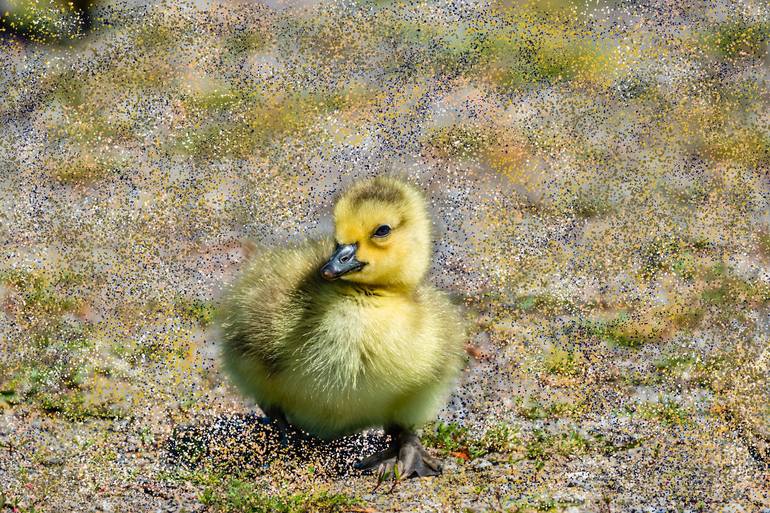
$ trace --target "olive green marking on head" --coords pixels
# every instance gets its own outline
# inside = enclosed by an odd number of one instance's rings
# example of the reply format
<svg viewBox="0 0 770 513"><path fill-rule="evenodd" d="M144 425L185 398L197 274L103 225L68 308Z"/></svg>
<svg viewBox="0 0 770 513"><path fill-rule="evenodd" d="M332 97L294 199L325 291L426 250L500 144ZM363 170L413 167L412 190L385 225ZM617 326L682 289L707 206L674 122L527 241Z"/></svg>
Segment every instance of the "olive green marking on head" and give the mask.
<svg viewBox="0 0 770 513"><path fill-rule="evenodd" d="M379 180L375 180L357 192L352 196L350 201L353 206L357 206L367 201L379 201L385 203L398 203L404 200L404 193L396 187L384 181Z"/></svg>

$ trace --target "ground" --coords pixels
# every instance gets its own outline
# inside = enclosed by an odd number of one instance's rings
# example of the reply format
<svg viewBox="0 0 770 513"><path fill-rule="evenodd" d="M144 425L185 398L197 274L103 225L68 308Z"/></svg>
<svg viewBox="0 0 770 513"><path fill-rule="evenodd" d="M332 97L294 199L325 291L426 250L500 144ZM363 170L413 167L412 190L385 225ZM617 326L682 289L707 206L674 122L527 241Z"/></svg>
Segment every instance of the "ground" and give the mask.
<svg viewBox="0 0 770 513"><path fill-rule="evenodd" d="M81 3L8 1L2 19L0 124L0 511L211 511L215 512L538 511L646 512L770 511L770 56L770 10L764 1L436 2L95 3L86 18ZM470 327L467 368L437 421L422 428L423 443L446 461L443 476L381 485L348 467L384 442L376 430L332 444L282 448L254 405L240 397L221 370L213 315L223 288L256 250L331 232L330 206L342 188L360 176L398 173L427 192L434 221L435 255L430 280L462 304Z"/></svg>

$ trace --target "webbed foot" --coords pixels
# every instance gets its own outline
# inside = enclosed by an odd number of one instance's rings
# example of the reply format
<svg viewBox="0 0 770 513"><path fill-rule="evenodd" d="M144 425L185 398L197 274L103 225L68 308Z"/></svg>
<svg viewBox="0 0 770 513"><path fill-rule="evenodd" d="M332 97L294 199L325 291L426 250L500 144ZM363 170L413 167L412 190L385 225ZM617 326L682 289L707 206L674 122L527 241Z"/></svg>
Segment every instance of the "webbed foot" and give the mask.
<svg viewBox="0 0 770 513"><path fill-rule="evenodd" d="M387 449L374 454L358 462L354 467L365 472L373 470L378 480L378 486L386 479L391 478L395 481L412 477L420 477L435 476L441 474L442 466L439 460L430 456L421 444L416 434L406 430L400 430L392 433L392 439L391 446Z"/></svg>
<svg viewBox="0 0 770 513"><path fill-rule="evenodd" d="M439 460L429 455L425 449L421 444L417 435L410 433L400 444L398 459L398 464L397 479L415 477L424 477L440 475L442 471L442 465Z"/></svg>

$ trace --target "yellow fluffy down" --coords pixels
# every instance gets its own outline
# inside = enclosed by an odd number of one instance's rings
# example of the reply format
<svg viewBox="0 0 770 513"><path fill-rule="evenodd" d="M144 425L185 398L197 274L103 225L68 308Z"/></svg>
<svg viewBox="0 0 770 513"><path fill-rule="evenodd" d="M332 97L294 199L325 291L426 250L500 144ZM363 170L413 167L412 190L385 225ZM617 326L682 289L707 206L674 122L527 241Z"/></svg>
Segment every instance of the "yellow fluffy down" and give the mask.
<svg viewBox="0 0 770 513"><path fill-rule="evenodd" d="M337 227L359 223L358 212L381 212L383 218L398 216L399 225L391 241L377 249L380 268L392 270L382 284L347 279L328 282L319 277L319 269L334 251L333 239L308 241L298 246L257 253L225 296L219 314L224 365L235 384L264 410L278 406L286 415L289 422L319 437L332 438L374 426L398 425L412 428L433 418L446 399L464 363L465 328L458 311L445 294L414 276L414 269L427 269L429 262L412 260L430 258L429 251L410 252L399 246L421 244L420 237L430 239L424 206L415 200L415 188L388 178L384 186L398 187L409 194L364 198L358 208L344 208L350 219L334 218ZM363 186L359 184L339 200L343 202ZM362 185L378 188L377 178ZM403 267L405 278L394 276ZM361 249L368 241L356 240ZM368 238L368 226L360 232ZM373 228L382 221L371 219Z"/></svg>

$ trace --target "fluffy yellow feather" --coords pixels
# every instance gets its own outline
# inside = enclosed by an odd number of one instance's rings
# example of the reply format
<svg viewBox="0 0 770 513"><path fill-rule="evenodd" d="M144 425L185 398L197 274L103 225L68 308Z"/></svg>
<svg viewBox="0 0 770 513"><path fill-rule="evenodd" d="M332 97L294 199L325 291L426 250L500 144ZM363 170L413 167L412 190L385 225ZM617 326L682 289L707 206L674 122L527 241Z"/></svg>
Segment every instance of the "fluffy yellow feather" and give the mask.
<svg viewBox="0 0 770 513"><path fill-rule="evenodd" d="M431 259L430 223L422 194L413 186L392 178L381 177L356 183L339 198L334 209L335 239L312 240L294 247L283 248L257 254L225 296L220 313L225 368L241 391L255 400L267 414L277 416L317 436L328 439L375 426L385 426L394 441L389 449L362 462L362 468L378 468L380 476L397 469L401 475L434 475L441 467L424 452L412 430L433 417L446 399L464 361L465 330L458 310L445 295L424 281Z"/></svg>

